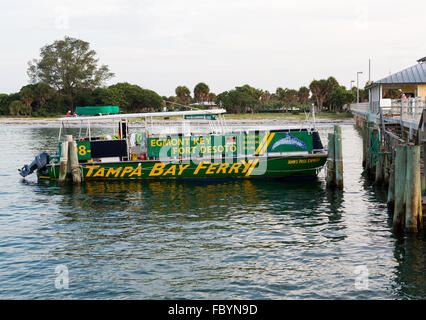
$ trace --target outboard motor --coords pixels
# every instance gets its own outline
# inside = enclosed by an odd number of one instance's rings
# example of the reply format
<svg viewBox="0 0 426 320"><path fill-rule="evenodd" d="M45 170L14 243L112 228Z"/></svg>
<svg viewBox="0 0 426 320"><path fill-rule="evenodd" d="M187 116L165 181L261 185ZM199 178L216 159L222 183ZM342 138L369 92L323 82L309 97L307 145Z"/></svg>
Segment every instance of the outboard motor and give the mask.
<svg viewBox="0 0 426 320"><path fill-rule="evenodd" d="M45 168L49 161L49 154L45 152L43 152L35 157L34 161L29 165L24 165L23 169L18 169L19 172L22 177L25 177L29 175L35 171L35 170L39 170Z"/></svg>

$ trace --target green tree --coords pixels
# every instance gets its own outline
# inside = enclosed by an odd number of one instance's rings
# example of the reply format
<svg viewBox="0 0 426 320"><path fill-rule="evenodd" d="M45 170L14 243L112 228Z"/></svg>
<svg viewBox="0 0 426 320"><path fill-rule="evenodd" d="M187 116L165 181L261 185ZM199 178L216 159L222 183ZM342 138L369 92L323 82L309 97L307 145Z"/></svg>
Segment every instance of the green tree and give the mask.
<svg viewBox="0 0 426 320"><path fill-rule="evenodd" d="M62 40L56 40L53 44L47 45L41 48L40 52L41 60L34 59L28 63L29 66L27 72L32 83L42 81L67 95L71 111L74 111L74 96L79 90L88 89L93 89L100 85L105 81L111 78L114 74L109 71L109 67L105 65L98 66L98 61L95 51L90 49L89 43L82 40L73 38L67 36Z"/></svg>
<svg viewBox="0 0 426 320"><path fill-rule="evenodd" d="M60 114L64 115L67 111L69 111L68 103L68 99L66 95L59 91L56 91L50 98L46 100L46 102L43 106L43 107L37 110L37 115L40 116L56 115ZM86 104L81 104L84 105Z"/></svg>
<svg viewBox="0 0 426 320"><path fill-rule="evenodd" d="M205 83L201 82L194 87L194 98L195 102L200 103L204 103L202 102L208 101L208 98L210 90L208 86Z"/></svg>
<svg viewBox="0 0 426 320"><path fill-rule="evenodd" d="M298 91L297 91L293 89L289 89L287 88L283 89L280 87L276 89L276 95L283 105L287 107L291 107L296 105L299 99L298 95Z"/></svg>
<svg viewBox="0 0 426 320"><path fill-rule="evenodd" d="M22 87L19 93L20 95L20 99L24 102L27 107L31 107L31 104L36 100L36 96L35 85L30 85L32 84Z"/></svg>
<svg viewBox="0 0 426 320"><path fill-rule="evenodd" d="M326 101L328 97L335 89L339 87L339 85L337 81L334 77L329 77L328 79L314 80L311 83L309 87L312 93L313 98L315 101L318 108L318 111L322 111L324 102Z"/></svg>
<svg viewBox="0 0 426 320"><path fill-rule="evenodd" d="M176 95L178 99L178 103L186 105L190 103L191 99L191 94L189 89L185 86L178 86L175 90Z"/></svg>
<svg viewBox="0 0 426 320"><path fill-rule="evenodd" d="M260 99L258 96L259 92L260 91L248 85L245 85L241 87L237 87L233 90L223 92L217 96L217 100L228 112L232 113L253 112L258 109L259 101L255 99L257 97Z"/></svg>
<svg viewBox="0 0 426 320"><path fill-rule="evenodd" d="M334 90L329 96L326 103L330 110L338 111L342 111L342 107L346 104L348 104L352 102L356 99L356 95L357 94L352 91L346 90L345 86L340 86Z"/></svg>
<svg viewBox="0 0 426 320"><path fill-rule="evenodd" d="M29 106L23 103L23 102L19 100L15 100L10 103L9 108L10 115L15 116L19 116L21 115L26 116L31 115L31 106Z"/></svg>
<svg viewBox="0 0 426 320"><path fill-rule="evenodd" d="M9 95L7 94L0 94L0 114L4 115L9 114Z"/></svg>
<svg viewBox="0 0 426 320"><path fill-rule="evenodd" d="M34 89L35 93L36 101L40 104L38 105L43 106L49 98L50 98L54 95L55 91L53 88L52 88L47 84L43 82L38 82L40 83L37 83Z"/></svg>
<svg viewBox="0 0 426 320"><path fill-rule="evenodd" d="M211 102L216 103L216 101L217 97L215 93L210 92L208 96L208 101Z"/></svg>
<svg viewBox="0 0 426 320"><path fill-rule="evenodd" d="M300 87L297 94L298 98L298 102L305 105L308 103L310 92L308 87L303 86L301 87Z"/></svg>
<svg viewBox="0 0 426 320"><path fill-rule="evenodd" d="M151 111L158 111L162 109L163 99L155 92L151 90L142 88L140 86L127 83L118 83L107 88L103 93L102 104L111 104L118 105L128 112L141 112L146 110Z"/></svg>

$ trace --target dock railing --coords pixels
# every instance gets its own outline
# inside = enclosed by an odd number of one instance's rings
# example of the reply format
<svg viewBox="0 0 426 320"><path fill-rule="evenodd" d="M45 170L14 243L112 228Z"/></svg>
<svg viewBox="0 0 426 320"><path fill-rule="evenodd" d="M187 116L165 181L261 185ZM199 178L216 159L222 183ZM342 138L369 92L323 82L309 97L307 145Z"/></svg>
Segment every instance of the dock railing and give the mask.
<svg viewBox="0 0 426 320"><path fill-rule="evenodd" d="M426 100L420 97L415 98L401 99L391 99L391 106L387 108L382 108L384 117L399 117L401 120L413 122L417 122L419 121L424 108L426 107Z"/></svg>
<svg viewBox="0 0 426 320"><path fill-rule="evenodd" d="M365 103L351 104L349 108L351 112L362 115L366 115L368 114L375 117L380 117L380 114L382 114L385 120L390 122L401 121L413 123L418 123L422 114L424 108L426 110L426 98L417 97L417 98L396 99L392 99L390 104L390 106L388 102L386 105L381 105L379 101L374 101Z"/></svg>
<svg viewBox="0 0 426 320"><path fill-rule="evenodd" d="M368 113L369 109L369 102L364 102L362 103L354 103L349 105L349 110L354 113L360 114L361 115L365 115Z"/></svg>

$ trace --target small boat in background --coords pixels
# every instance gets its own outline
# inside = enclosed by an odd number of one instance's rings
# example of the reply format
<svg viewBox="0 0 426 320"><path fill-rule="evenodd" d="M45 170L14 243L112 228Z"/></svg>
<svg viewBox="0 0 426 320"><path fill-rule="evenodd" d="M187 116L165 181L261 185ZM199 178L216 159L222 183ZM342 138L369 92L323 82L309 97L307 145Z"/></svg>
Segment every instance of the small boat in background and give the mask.
<svg viewBox="0 0 426 320"><path fill-rule="evenodd" d="M60 119L58 152L53 156L43 153L37 156L33 163L22 168L19 173L24 177L37 170L38 179L59 179L62 149L62 132L67 124L80 124L80 135L74 138L77 146L78 162L83 180L150 179L252 179L257 178L303 180L315 178L326 162L327 156L318 133L314 126L303 128L262 129L254 128L229 128L224 118L225 109L218 109L145 113L118 114L113 110L112 114L84 116L85 112L99 114L98 110L78 110L82 116L65 117ZM94 123L114 127L111 135L93 136L90 130ZM166 126L153 120L158 118L175 119L177 117L181 120L174 120L175 125ZM83 128L86 128L86 135L81 135Z"/></svg>

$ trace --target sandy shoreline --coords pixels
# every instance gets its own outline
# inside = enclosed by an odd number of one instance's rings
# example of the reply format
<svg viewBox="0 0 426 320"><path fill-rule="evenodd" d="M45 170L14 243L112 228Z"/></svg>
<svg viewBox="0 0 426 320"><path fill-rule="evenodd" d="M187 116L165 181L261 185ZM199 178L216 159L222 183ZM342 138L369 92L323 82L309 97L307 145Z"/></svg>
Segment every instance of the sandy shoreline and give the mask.
<svg viewBox="0 0 426 320"><path fill-rule="evenodd" d="M0 118L0 126L30 126L59 127L61 122L56 118L42 119L11 118ZM304 120L276 118L277 119L227 119L226 121L227 125L251 125L249 126L258 125L285 125L294 124L296 125L305 122ZM316 119L316 123L321 125L348 124L354 124L354 119L328 119L322 118L320 119ZM155 123L160 125L177 124L177 120L156 120ZM106 123L102 121L92 121L91 125L105 125ZM202 121L192 120L191 123L195 124ZM72 126L79 126L79 122L75 122Z"/></svg>

